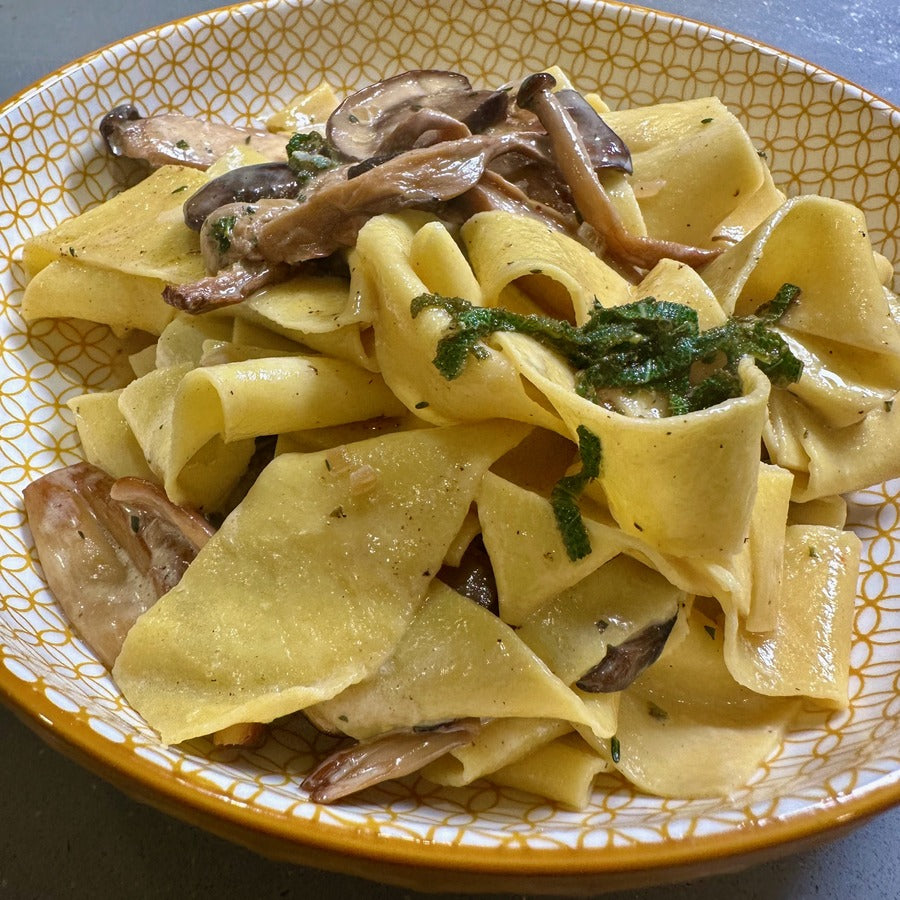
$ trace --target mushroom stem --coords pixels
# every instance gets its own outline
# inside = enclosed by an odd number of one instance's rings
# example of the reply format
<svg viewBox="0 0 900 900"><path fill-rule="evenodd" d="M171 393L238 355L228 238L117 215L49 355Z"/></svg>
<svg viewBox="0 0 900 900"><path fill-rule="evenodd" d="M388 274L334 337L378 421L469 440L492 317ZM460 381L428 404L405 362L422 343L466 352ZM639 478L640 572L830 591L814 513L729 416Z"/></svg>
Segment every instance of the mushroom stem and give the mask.
<svg viewBox="0 0 900 900"><path fill-rule="evenodd" d="M290 271L287 266L249 261L245 263L237 262L217 273L194 282L177 285L167 285L163 292L163 300L177 309L193 314L197 314L239 303L256 291L268 284L284 280Z"/></svg>
<svg viewBox="0 0 900 900"><path fill-rule="evenodd" d="M551 74L542 72L530 76L523 81L517 96L517 105L536 114L549 135L554 158L568 184L577 208L583 217L604 240L607 253L618 261L649 270L663 258L670 258L694 267L704 265L718 256L722 250L700 248L669 241L631 234L626 228L591 164L589 153L574 121L552 90L557 83Z"/></svg>
<svg viewBox="0 0 900 900"><path fill-rule="evenodd" d="M340 750L328 757L307 776L302 785L309 793L311 801L319 803L329 803L384 781L395 779L419 770L429 763L451 751L472 742L481 729L481 719L461 719L425 730L407 729L389 732Z"/></svg>

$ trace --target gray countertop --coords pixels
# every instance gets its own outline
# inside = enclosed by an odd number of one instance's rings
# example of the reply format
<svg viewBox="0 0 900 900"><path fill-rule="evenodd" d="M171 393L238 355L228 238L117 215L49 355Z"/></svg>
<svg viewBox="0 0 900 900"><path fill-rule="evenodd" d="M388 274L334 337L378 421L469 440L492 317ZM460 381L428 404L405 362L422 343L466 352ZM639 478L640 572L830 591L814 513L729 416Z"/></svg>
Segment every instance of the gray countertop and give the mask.
<svg viewBox="0 0 900 900"><path fill-rule="evenodd" d="M135 802L47 747L7 710L0 709L0 897L5 898L309 897L399 898L412 896L410 891L268 861ZM900 21L895 0L858 0L854 3L808 0L788 3L763 0L670 0L643 5L718 25L803 57L860 85L894 103L900 103ZM766 898L837 900L878 900L900 895L900 808L872 819L852 833L822 847L739 873L670 887L625 892L608 896L638 900L696 900ZM0 98L10 96L61 65L96 48L143 29L218 5L197 0L89 0L2 0L0 10Z"/></svg>

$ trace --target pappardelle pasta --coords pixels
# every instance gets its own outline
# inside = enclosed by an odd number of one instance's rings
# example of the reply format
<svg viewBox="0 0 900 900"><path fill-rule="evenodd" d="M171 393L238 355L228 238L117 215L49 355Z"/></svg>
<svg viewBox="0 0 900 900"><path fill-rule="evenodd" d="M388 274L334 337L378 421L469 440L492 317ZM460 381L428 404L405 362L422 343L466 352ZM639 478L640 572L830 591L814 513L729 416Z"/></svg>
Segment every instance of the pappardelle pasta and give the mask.
<svg viewBox="0 0 900 900"><path fill-rule="evenodd" d="M727 794L747 782L782 739L803 702L827 710L846 706L860 541L845 526L842 494L900 474L900 306L890 288L891 265L872 250L860 211L819 195L785 198L739 121L715 97L615 111L553 69L496 90L475 90L462 75L428 70L396 75L340 101L326 83L294 100L258 131L117 107L100 126L110 151L151 167L137 185L26 243L25 318L78 317L147 336L127 385L70 400L86 461L46 476L26 489L26 509L48 586L131 704L168 744L203 737L237 745L265 739L265 724L296 714L348 742L308 776L310 798L327 803L380 781L414 772L449 788L486 778L578 808L587 804L598 772L618 772L642 791L682 799Z"/></svg>

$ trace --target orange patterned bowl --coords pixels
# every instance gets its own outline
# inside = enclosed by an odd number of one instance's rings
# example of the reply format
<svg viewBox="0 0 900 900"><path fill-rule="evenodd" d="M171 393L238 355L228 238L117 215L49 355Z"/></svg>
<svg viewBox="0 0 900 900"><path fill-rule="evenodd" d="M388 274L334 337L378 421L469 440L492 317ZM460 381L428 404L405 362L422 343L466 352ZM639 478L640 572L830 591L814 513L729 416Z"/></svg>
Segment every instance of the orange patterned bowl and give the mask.
<svg viewBox="0 0 900 900"><path fill-rule="evenodd" d="M642 796L613 778L599 781L591 805L583 812L562 811L520 794L482 784L450 793L413 778L392 783L332 808L311 805L299 784L314 755L316 738L283 728L259 751L225 752L198 741L182 747L164 747L125 702L106 671L69 629L35 569L20 491L34 476L77 459L77 439L64 402L85 389L109 386L123 363L105 328L75 322L24 324L18 312L24 277L18 260L23 239L115 193L119 173L99 148L95 125L104 111L128 98L149 110L172 109L227 120L256 120L325 74L342 89L409 67L459 68L480 83L497 83L555 61L585 88L598 85L616 107L716 93L738 114L769 159L777 182L789 195L812 190L856 202L866 212L874 245L892 260L900 257L896 177L900 110L802 61L703 25L610 3L488 0L334 2L272 0L199 16L129 39L65 68L15 99L0 114L0 278L3 300L0 357L0 529L3 599L0 609L0 694L52 742L143 800L272 856L418 887L567 892L600 890L707 874L802 848L900 800L900 482L878 486L857 495L851 505L852 525L864 540L849 709L829 716L807 715L746 787L728 800L674 801Z"/></svg>

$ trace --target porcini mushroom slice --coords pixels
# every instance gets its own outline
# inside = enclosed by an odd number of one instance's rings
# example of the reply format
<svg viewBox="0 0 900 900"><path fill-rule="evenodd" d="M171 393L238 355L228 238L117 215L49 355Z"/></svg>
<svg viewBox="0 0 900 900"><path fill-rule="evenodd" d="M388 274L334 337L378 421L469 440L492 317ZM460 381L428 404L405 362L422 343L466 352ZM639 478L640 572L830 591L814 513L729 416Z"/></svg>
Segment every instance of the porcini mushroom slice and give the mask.
<svg viewBox="0 0 900 900"><path fill-rule="evenodd" d="M472 132L481 131L506 117L508 99L503 91L474 91L468 79L460 73L438 70L415 70L399 74L367 86L346 98L332 113L326 125L326 136L334 148L348 160L363 160L383 153L391 134L399 127L404 128L408 139L411 127L407 119L425 110L433 110L461 123ZM420 118L419 135L429 127L426 118Z"/></svg>
<svg viewBox="0 0 900 900"><path fill-rule="evenodd" d="M619 645L608 645L603 659L577 680L576 685L579 689L593 693L609 693L624 690L645 670L658 659L673 628L677 619L677 615L665 621L648 625Z"/></svg>
<svg viewBox="0 0 900 900"><path fill-rule="evenodd" d="M584 141L573 118L552 90L556 83L552 75L544 72L529 76L522 83L517 96L517 104L536 114L549 135L554 157L571 191L576 207L584 219L604 242L606 252L616 261L648 270L666 257L693 266L701 266L715 259L722 251L718 249L705 249L633 234L628 231L598 178Z"/></svg>
<svg viewBox="0 0 900 900"><path fill-rule="evenodd" d="M311 801L319 803L329 803L385 781L395 779L414 772L447 753L472 742L480 730L482 721L476 719L463 719L425 729L407 729L390 732L355 744L337 751L322 762L307 776L302 785L309 793Z"/></svg>

